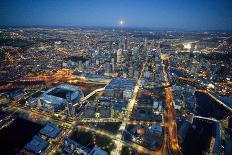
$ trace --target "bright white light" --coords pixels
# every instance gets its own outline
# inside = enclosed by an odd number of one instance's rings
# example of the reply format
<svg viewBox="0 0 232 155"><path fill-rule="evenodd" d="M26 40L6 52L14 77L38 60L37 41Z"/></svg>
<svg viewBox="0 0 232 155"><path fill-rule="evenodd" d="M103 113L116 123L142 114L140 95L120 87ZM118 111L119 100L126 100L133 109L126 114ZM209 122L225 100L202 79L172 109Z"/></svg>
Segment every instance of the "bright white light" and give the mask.
<svg viewBox="0 0 232 155"><path fill-rule="evenodd" d="M183 46L184 44L184 48L187 48L185 49L190 50L191 46L191 43L184 43Z"/></svg>
<svg viewBox="0 0 232 155"><path fill-rule="evenodd" d="M125 22L126 21L120 20L119 22L119 26L124 26Z"/></svg>

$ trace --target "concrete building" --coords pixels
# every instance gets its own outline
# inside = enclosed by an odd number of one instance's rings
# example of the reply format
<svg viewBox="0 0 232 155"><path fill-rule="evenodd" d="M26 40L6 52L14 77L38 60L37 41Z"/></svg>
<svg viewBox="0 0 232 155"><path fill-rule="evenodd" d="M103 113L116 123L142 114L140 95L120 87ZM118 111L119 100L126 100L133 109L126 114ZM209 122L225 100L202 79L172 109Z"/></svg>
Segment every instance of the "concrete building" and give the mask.
<svg viewBox="0 0 232 155"><path fill-rule="evenodd" d="M89 154L92 155L108 155L108 153L101 149L97 147L94 147Z"/></svg>
<svg viewBox="0 0 232 155"><path fill-rule="evenodd" d="M13 100L18 101L24 98L24 94L22 90L17 90L13 91L11 94L10 92L10 96Z"/></svg>
<svg viewBox="0 0 232 155"><path fill-rule="evenodd" d="M91 155L107 155L108 153L101 149L95 146L93 149L88 148L67 137L64 138L64 143L63 152L69 154L74 154Z"/></svg>
<svg viewBox="0 0 232 155"><path fill-rule="evenodd" d="M94 118L95 116L96 107L89 104L88 103L85 107L85 109L84 114L86 118Z"/></svg>
<svg viewBox="0 0 232 155"><path fill-rule="evenodd" d="M110 83L106 86L104 94L104 96L112 98L122 99L126 100L130 99L135 85L137 81L123 78L113 78Z"/></svg>
<svg viewBox="0 0 232 155"><path fill-rule="evenodd" d="M109 106L100 106L98 109L100 114L100 118L107 118L111 117L111 110Z"/></svg>
<svg viewBox="0 0 232 155"><path fill-rule="evenodd" d="M84 146L83 146L75 141L71 139L70 139L67 137L64 138L64 143L63 152L66 154L76 154L89 155L89 152L92 150L88 148Z"/></svg>
<svg viewBox="0 0 232 155"><path fill-rule="evenodd" d="M129 100L131 98L133 91L134 90L128 89L127 89L123 91L123 97L125 100Z"/></svg>
<svg viewBox="0 0 232 155"><path fill-rule="evenodd" d="M117 52L117 63L121 63L122 61L122 49L118 49Z"/></svg>

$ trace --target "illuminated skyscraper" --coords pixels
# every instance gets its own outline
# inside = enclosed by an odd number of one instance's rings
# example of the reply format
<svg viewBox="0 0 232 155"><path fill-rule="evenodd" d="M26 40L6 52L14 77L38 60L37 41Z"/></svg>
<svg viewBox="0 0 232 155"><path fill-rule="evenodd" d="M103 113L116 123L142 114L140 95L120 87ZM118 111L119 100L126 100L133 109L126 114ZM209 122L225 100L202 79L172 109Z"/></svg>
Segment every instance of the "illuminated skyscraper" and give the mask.
<svg viewBox="0 0 232 155"><path fill-rule="evenodd" d="M192 66L193 58L194 60L194 55L193 50L194 52L196 43L192 43L191 46L189 54L189 66L191 71Z"/></svg>
<svg viewBox="0 0 232 155"><path fill-rule="evenodd" d="M118 49L117 52L117 63L121 63L122 61L122 49Z"/></svg>
<svg viewBox="0 0 232 155"><path fill-rule="evenodd" d="M123 49L126 50L128 49L128 39L126 37L124 40L124 44Z"/></svg>

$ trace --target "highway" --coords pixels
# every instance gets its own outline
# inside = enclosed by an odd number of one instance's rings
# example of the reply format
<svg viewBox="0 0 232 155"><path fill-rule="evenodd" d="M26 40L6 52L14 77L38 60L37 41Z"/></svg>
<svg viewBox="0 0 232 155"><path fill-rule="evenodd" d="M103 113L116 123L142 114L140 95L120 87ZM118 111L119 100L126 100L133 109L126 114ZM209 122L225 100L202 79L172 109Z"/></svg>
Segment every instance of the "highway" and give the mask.
<svg viewBox="0 0 232 155"><path fill-rule="evenodd" d="M13 114L11 114L1 119L0 120L0 130L1 130L11 125L17 118L16 116L13 116Z"/></svg>
<svg viewBox="0 0 232 155"><path fill-rule="evenodd" d="M172 91L170 87L165 87L166 99L166 110L164 113L164 122L160 125L164 126L164 135L163 144L161 149L157 151L152 151L146 148L132 142L125 142L122 138L122 133L126 128L126 124L135 124L148 123L141 121L130 121L130 117L134 107L136 104L136 98L137 98L141 83L141 79L143 75L144 69L146 65L147 61L145 61L141 69L140 75L137 79L136 84L133 91L131 99L128 104L126 110L126 115L123 120L107 119L91 119L87 120L83 119L76 119L74 120L70 118L66 119L68 120L63 120L59 118L54 118L53 114L49 112L42 112L38 109L32 108L27 107L20 104L12 104L5 110L10 111L16 111L25 114L29 114L28 119L35 122L39 120L44 120L44 122L50 121L62 127L63 131L61 135L55 144L50 147L48 152L53 152L58 149L62 142L64 137L70 135L75 129L89 131L94 132L98 134L106 136L114 140L116 146L114 151L112 151L112 155L116 155L121 154L122 147L123 145L132 147L141 152L149 154L155 154L159 155L163 154L167 154L168 150L170 154L176 154L180 155L181 153L178 143L177 134L177 129L175 119L175 112L173 102ZM83 123L106 122L116 122L122 122L119 128L119 132L115 134L110 133L103 131L100 129L92 128L88 126L78 125L78 123ZM106 88L100 88L95 90L86 96L83 101L87 99L96 93L104 90ZM164 66L163 68L164 78L166 86L170 85Z"/></svg>
<svg viewBox="0 0 232 155"><path fill-rule="evenodd" d="M84 119L78 119L72 120L68 118L68 120L64 120L57 118L55 118L51 112L44 112L46 111L41 112L41 111L35 108L32 108L24 106L20 104L14 104L10 105L7 109L7 111L16 111L23 114L29 114L28 118L29 120L34 122L38 122L38 120L43 120L43 122L45 122L49 121L54 123L62 127L63 128L63 132L55 143L55 145L50 146L48 150L47 149L46 154L53 153L57 150L62 143L63 139L65 136L69 136L75 129L88 131L97 133L98 134L109 137L110 138L115 142L116 148L112 152L113 155L115 154L116 155L121 154L121 150L123 145L125 146L129 146L139 151L140 152L148 154L160 154L159 152L150 150L144 147L132 142L124 141L122 138L122 133L125 129L127 124L136 124L151 123L153 122L135 121L130 121L130 117L134 107L136 104L136 100L139 90L141 82L141 80L144 70L146 63L147 62L145 62L142 67L141 72L138 78L130 101L128 104L126 111L126 116L123 120L107 119L92 119L88 120ZM122 122L122 123L117 134L114 134L103 131L101 129L91 128L90 127L81 125L77 125L77 123L84 123L105 122L116 122L114 121L118 122ZM102 91L106 88L100 88L95 90L86 96L84 99L85 100L87 99L96 93ZM165 124L161 123L162 127ZM164 139L167 139L167 135L166 138Z"/></svg>
<svg viewBox="0 0 232 155"><path fill-rule="evenodd" d="M166 108L166 112L164 113L165 127L167 132L163 133L169 138L166 139L169 139L164 142L168 144L163 144L167 146L170 154L175 155L182 155L182 153L179 146L178 142L177 131L176 118L174 106L173 102L173 98L172 91L171 87L166 87L165 90L165 96ZM165 69L165 66L163 66L163 70L165 85L170 85L167 72ZM168 59L164 59L167 61L168 61ZM165 150L164 148L163 150Z"/></svg>

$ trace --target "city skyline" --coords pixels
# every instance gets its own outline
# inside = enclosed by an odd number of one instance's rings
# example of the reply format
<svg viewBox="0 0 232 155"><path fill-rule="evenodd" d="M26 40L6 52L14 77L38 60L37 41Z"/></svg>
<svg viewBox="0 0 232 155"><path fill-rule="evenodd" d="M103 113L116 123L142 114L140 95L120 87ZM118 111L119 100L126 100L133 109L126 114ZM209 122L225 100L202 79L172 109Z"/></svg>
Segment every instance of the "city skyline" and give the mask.
<svg viewBox="0 0 232 155"><path fill-rule="evenodd" d="M220 1L218 0L211 1L207 0L202 1L196 0L186 1L178 0L172 1L168 0L164 1L153 1L149 0L144 2L135 0L117 1L112 0L108 1L103 0L99 1L94 0L86 1L79 0L77 1L65 1L61 0L57 1L33 1L29 0L15 1L16 0L8 1L3 0L0 9L0 17L2 21L0 26L41 26L39 25L48 26L89 26L112 27L117 27L120 20L126 21L124 27L142 27L160 29L173 29L196 30L231 30L232 24L230 8L232 7L232 2L227 0Z"/></svg>
<svg viewBox="0 0 232 155"><path fill-rule="evenodd" d="M217 155L232 155L232 11L232 1L225 0L100 0L2 0L0 7L0 110L0 132L1 154L7 154L74 155Z"/></svg>

